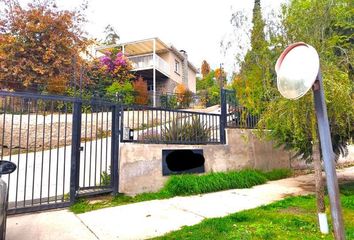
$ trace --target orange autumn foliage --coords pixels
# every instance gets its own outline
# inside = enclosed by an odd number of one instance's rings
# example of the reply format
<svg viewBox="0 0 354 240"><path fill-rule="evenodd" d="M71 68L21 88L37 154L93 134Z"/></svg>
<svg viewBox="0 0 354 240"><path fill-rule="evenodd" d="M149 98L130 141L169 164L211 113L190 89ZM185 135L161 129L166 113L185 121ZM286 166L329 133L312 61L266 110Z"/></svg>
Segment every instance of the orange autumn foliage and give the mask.
<svg viewBox="0 0 354 240"><path fill-rule="evenodd" d="M181 107L188 107L192 100L192 95L193 95L191 91L183 84L178 84L175 90L175 92L177 96L177 101Z"/></svg>
<svg viewBox="0 0 354 240"><path fill-rule="evenodd" d="M139 76L138 79L133 82L133 84L134 90L136 94L135 99L135 103L138 104L143 105L147 105L148 103L148 95L147 82L142 78L144 77Z"/></svg>
<svg viewBox="0 0 354 240"><path fill-rule="evenodd" d="M210 71L210 66L206 60L203 60L201 67L201 72L204 79L209 73Z"/></svg>
<svg viewBox="0 0 354 240"><path fill-rule="evenodd" d="M3 1L4 9L0 14L0 88L27 89L31 90L36 89L40 86L41 90L51 93L62 93L68 88L70 80L78 77L80 69L84 62L80 55L90 43L81 28L81 24L85 21L84 17L80 11L70 11L57 9L54 0L42 1L38 1L31 3L26 7L22 7L18 1L12 0Z"/></svg>
<svg viewBox="0 0 354 240"><path fill-rule="evenodd" d="M183 84L178 84L175 90L175 92L177 96L177 102L181 102L183 101L183 97L187 89L185 85Z"/></svg>
<svg viewBox="0 0 354 240"><path fill-rule="evenodd" d="M225 86L226 82L226 75L225 71L219 68L218 68L216 69L215 70L215 78L219 86L220 86L220 80L222 80L222 86Z"/></svg>

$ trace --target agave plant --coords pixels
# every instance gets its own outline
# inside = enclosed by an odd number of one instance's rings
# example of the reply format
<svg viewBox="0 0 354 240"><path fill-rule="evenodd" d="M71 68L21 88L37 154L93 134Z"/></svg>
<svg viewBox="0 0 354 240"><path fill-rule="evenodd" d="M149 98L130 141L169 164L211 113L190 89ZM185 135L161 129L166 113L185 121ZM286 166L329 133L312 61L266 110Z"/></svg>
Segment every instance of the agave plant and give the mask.
<svg viewBox="0 0 354 240"><path fill-rule="evenodd" d="M203 142L207 141L210 137L211 133L211 129L207 125L201 121L199 116L192 116L191 118L179 119L174 119L169 125L165 127L162 138L164 141L171 142L183 141L190 142Z"/></svg>

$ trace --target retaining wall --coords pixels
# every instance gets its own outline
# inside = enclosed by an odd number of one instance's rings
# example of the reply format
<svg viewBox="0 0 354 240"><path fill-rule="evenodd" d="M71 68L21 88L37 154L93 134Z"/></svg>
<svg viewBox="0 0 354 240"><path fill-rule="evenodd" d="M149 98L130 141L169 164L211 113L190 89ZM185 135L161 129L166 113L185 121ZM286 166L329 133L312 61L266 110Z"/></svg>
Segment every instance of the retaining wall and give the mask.
<svg viewBox="0 0 354 240"><path fill-rule="evenodd" d="M290 153L281 149L274 149L272 142L261 141L254 135L253 130L239 129L227 129L226 134L227 144L223 145L177 145L155 144L122 143L120 146L120 173L119 180L120 192L128 194L137 194L137 193L158 191L163 185L167 178L162 175L162 149L203 149L205 161L205 172L214 172L236 170L247 168L253 168L267 171L277 168L290 168Z"/></svg>

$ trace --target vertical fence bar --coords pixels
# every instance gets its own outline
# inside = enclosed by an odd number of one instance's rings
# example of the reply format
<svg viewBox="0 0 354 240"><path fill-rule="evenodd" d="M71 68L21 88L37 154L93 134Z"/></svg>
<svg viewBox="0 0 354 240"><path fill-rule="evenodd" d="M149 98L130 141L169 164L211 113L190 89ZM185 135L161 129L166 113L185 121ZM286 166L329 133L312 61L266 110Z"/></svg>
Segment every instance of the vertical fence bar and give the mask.
<svg viewBox="0 0 354 240"><path fill-rule="evenodd" d="M90 145L89 162L89 175L88 173L89 177L88 182L89 186L91 186L91 182L92 166L92 149L93 133L93 106L92 102L94 101L91 101L91 114L90 112L91 116L90 129L90 142L89 147Z"/></svg>
<svg viewBox="0 0 354 240"><path fill-rule="evenodd" d="M123 137L124 121L124 107L120 106L119 108L120 112L120 124L119 122L120 130L120 141L123 142ZM113 125L113 121L114 117L113 116L113 112L111 117L112 127ZM113 127L111 130L112 139L113 139L113 135L114 135L113 131ZM143 111L142 113L142 119L144 116ZM138 124L138 128L140 127Z"/></svg>
<svg viewBox="0 0 354 240"><path fill-rule="evenodd" d="M67 121L68 110L67 107L68 103L64 103L65 109L65 117L64 128L65 126L64 135L64 151L63 168L63 186L62 197L62 201L65 201L65 188L66 166L66 148L67 142L66 144L67 132L67 126L68 128Z"/></svg>
<svg viewBox="0 0 354 240"><path fill-rule="evenodd" d="M107 137L106 136L105 152L105 171L107 174L108 170L108 145L109 133ZM109 116L109 110L107 107L106 112L106 131L108 134L109 130L108 128ZM112 138L112 130L111 132L111 140Z"/></svg>
<svg viewBox="0 0 354 240"><path fill-rule="evenodd" d="M3 100L3 121L2 132L2 136L1 153L1 159L3 159L4 151L4 147L5 133L5 129L6 115L7 101L7 97L5 96Z"/></svg>
<svg viewBox="0 0 354 240"><path fill-rule="evenodd" d="M220 128L220 142L223 144L225 144L226 140L225 134L226 116L227 116L226 101L226 94L225 90L222 90L221 93L221 113L219 122Z"/></svg>
<svg viewBox="0 0 354 240"><path fill-rule="evenodd" d="M33 167L33 171L32 188L32 195L31 204L33 205L34 200L34 196L35 178L36 163L37 147L37 136L38 118L38 102L39 101L35 100L35 128L34 145L34 152Z"/></svg>
<svg viewBox="0 0 354 240"><path fill-rule="evenodd" d="M43 174L44 158L45 140L45 132L46 126L45 128L46 122L46 114L45 101L42 101L43 105L43 122L42 141L41 158L41 167L40 184L40 204L42 204L42 200L43 186Z"/></svg>
<svg viewBox="0 0 354 240"><path fill-rule="evenodd" d="M86 179L86 160L87 144L87 130L88 126L87 121L88 123L87 116L87 111L88 113L87 109L83 108L86 110L84 110L85 116L85 123L84 127L85 131L84 136L84 153L83 164L84 162L83 170L84 168L83 173L83 187L87 186L86 185L85 183Z"/></svg>
<svg viewBox="0 0 354 240"><path fill-rule="evenodd" d="M48 192L47 196L48 196L47 202L49 205L50 199L50 193L51 175L51 171L52 153L52 148L53 126L53 122L54 106L54 102L52 99L51 103L50 114L50 127L49 150L48 170Z"/></svg>
<svg viewBox="0 0 354 240"><path fill-rule="evenodd" d="M97 156L98 140L98 115L99 105L97 105L99 104L95 105L96 116L96 120L95 124L96 122L95 131L95 153L94 170L94 184L92 185L96 186L97 184L97 160L98 162ZM91 141L93 141L92 139Z"/></svg>
<svg viewBox="0 0 354 240"><path fill-rule="evenodd" d="M119 139L119 117L121 113L120 114L119 107L115 104L112 108L112 126L111 155L111 182L112 190L114 195L118 193L119 187L119 177L118 173L119 169Z"/></svg>
<svg viewBox="0 0 354 240"><path fill-rule="evenodd" d="M102 180L102 169L103 161L102 163L103 155L103 142L104 138L108 138L108 132L106 132L104 131L103 122L103 118L105 107L106 106L102 105L101 112L101 125L100 130L101 128L100 145L100 170L99 181L101 186Z"/></svg>
<svg viewBox="0 0 354 240"><path fill-rule="evenodd" d="M82 103L80 102L75 102L74 105L73 109L72 130L72 139L71 160L71 166L70 187L70 202L72 203L75 201L76 195L79 185L79 181L80 159L80 147L81 125L81 111Z"/></svg>
<svg viewBox="0 0 354 240"><path fill-rule="evenodd" d="M30 99L28 99L27 104L27 128L26 145L26 154L25 171L25 175L24 192L24 207L26 204L26 197L27 187L26 189L27 184L27 180L28 162L29 146L29 142L30 124Z"/></svg>
<svg viewBox="0 0 354 240"><path fill-rule="evenodd" d="M19 124L19 128L18 143L19 149L17 155L18 153L17 164L17 168L20 169L21 155L21 139L22 127L22 123L23 105L23 101L24 100L20 99L20 109ZM20 171L16 171L16 190L15 203L16 208L18 204L19 181L19 177ZM10 146L11 148L13 147L11 146ZM25 205L25 200L24 203ZM11 134L13 134L12 132Z"/></svg>
<svg viewBox="0 0 354 240"><path fill-rule="evenodd" d="M60 150L60 130L61 132L60 125L61 109L59 109L58 114L58 127L57 144L56 146L57 150L56 167L56 175L55 192L55 202L57 202L58 188L58 174L59 168ZM65 152L64 153L65 155Z"/></svg>

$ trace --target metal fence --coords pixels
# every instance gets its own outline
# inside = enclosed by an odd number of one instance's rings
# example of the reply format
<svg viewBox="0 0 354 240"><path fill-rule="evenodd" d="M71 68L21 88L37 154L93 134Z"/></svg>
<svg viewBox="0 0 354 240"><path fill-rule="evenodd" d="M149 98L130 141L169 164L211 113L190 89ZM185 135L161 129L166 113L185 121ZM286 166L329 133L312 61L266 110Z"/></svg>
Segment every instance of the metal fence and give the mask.
<svg viewBox="0 0 354 240"><path fill-rule="evenodd" d="M121 136L121 142L151 143L180 144L218 144L223 143L224 135L224 130L220 123L220 114L203 113L197 112L160 108L156 108L145 106L130 106L124 108L121 121L121 128L124 132Z"/></svg>
<svg viewBox="0 0 354 240"><path fill-rule="evenodd" d="M9 188L9 213L18 213L69 206L77 197L111 192L118 193L118 170L119 142L126 142L156 144L225 144L225 127L248 128L255 128L259 117L252 115L244 108L237 105L236 101L232 101L232 92L223 90L222 97L221 114L206 113L173 109L134 105L129 106L97 99L86 100L78 98L10 92L0 92L0 159L14 162L17 166L17 171L7 176L2 176Z"/></svg>
<svg viewBox="0 0 354 240"><path fill-rule="evenodd" d="M112 181L111 175L114 169L112 163L118 161L118 137L111 137L118 133L119 121L117 109L121 109L114 104L109 102L94 100L91 101L82 101L79 106L81 113L75 120L80 121L81 118L80 137L80 167L78 189L77 196L82 196L94 194L112 192L112 186L117 183Z"/></svg>
<svg viewBox="0 0 354 240"><path fill-rule="evenodd" d="M259 115L253 114L245 107L239 105L237 100L235 91L223 89L221 98L222 102L221 107L221 113L225 122L225 128L239 128L252 129L256 128L259 120Z"/></svg>
<svg viewBox="0 0 354 240"><path fill-rule="evenodd" d="M119 125L119 113L116 106L107 103L94 101L86 102L75 98L55 96L47 96L22 93L0 92L0 159L14 162L17 166L16 172L1 177L8 185L9 214L69 206L77 196L116 191L118 152L118 138L117 133ZM110 136L116 134L115 139Z"/></svg>
<svg viewBox="0 0 354 240"><path fill-rule="evenodd" d="M73 102L69 99L48 97L36 98L28 94L1 93L1 114L0 118L1 138L1 159L12 161L17 165L17 169L13 174L1 177L8 184L9 190L8 200L10 213L15 210L25 208L31 206L36 209L43 209L43 206L59 207L68 205L70 188L71 145L72 133L69 124L74 120L70 117L73 108L68 105Z"/></svg>

